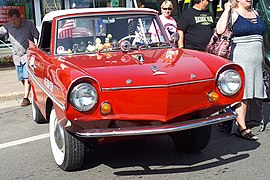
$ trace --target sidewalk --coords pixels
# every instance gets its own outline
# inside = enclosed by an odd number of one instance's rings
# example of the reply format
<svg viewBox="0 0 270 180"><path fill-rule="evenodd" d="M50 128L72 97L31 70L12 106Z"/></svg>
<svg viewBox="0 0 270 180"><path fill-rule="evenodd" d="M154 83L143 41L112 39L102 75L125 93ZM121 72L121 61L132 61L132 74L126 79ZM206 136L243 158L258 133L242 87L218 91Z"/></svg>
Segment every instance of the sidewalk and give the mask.
<svg viewBox="0 0 270 180"><path fill-rule="evenodd" d="M0 106L5 106L11 103L18 103L19 106L21 102L24 94L24 86L17 80L17 76L16 72L15 67L10 67L8 68L0 68L0 82L1 86L0 91Z"/></svg>

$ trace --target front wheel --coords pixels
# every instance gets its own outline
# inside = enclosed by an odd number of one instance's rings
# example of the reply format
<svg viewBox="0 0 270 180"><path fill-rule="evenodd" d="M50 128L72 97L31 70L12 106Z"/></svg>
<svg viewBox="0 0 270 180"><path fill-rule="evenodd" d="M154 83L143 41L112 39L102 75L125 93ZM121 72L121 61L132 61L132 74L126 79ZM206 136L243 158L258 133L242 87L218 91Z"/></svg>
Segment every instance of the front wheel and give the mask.
<svg viewBox="0 0 270 180"><path fill-rule="evenodd" d="M72 170L80 168L84 161L84 159L86 151L85 145L79 140L61 126L59 121L56 115L55 109L53 107L50 114L49 130L50 134L50 139L51 147L54 159L56 163L61 169L66 170Z"/></svg>
<svg viewBox="0 0 270 180"><path fill-rule="evenodd" d="M181 150L186 152L193 153L197 152L203 149L208 145L211 135L211 125L207 126L206 126L178 132L171 135L172 140L177 147Z"/></svg>

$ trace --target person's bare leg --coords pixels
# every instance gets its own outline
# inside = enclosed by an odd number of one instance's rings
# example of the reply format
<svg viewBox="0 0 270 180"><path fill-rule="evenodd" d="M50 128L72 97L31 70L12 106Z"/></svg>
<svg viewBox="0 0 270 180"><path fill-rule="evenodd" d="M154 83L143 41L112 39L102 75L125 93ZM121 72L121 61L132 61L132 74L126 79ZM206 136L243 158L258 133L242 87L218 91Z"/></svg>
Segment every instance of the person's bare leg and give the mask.
<svg viewBox="0 0 270 180"><path fill-rule="evenodd" d="M24 93L24 98L29 98L30 91L31 87L29 82L28 79L24 79L24 84L23 82L25 89L25 93L24 91L25 95Z"/></svg>
<svg viewBox="0 0 270 180"><path fill-rule="evenodd" d="M247 130L246 121L246 114L247 110L248 100L244 100L240 103L242 104L236 108L235 111L238 115L238 117L236 118L238 125L238 129L240 133L240 137L241 135L242 137L251 132L248 128ZM257 138L259 137L255 136L251 139L259 139ZM241 131L246 130L243 132Z"/></svg>
<svg viewBox="0 0 270 180"><path fill-rule="evenodd" d="M238 127L240 131L247 128L246 125L245 121L246 117L247 105L247 100L243 100L240 105L241 106L238 106L235 110L238 115L238 117L236 118L238 125Z"/></svg>
<svg viewBox="0 0 270 180"><path fill-rule="evenodd" d="M28 81L28 79L24 79L24 83L23 81L24 87L24 96L23 100L21 104L22 108L23 106L27 106L31 104L31 103L28 97L29 97L30 91L31 86L30 85Z"/></svg>

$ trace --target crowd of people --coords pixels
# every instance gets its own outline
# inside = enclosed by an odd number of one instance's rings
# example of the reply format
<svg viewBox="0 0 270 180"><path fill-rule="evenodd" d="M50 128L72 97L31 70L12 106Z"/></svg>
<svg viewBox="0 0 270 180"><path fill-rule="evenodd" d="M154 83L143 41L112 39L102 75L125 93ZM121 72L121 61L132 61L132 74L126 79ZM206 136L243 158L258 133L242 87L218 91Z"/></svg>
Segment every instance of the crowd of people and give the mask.
<svg viewBox="0 0 270 180"><path fill-rule="evenodd" d="M192 8L185 10L177 20L172 17L173 3L169 0L165 0L161 5L161 12L160 19L169 38L172 34L177 32L179 35L178 47L191 49L195 50L204 51L214 31L220 34L224 32L229 18L229 13L231 13L232 21L233 41L230 60L242 66L245 74L245 88L243 100L235 106L235 110L238 114L236 120L240 137L247 140L256 140L259 138L253 134L246 124L246 113L249 100L254 99L262 99L266 98L265 88L264 88L262 71L264 59L263 35L265 32L265 25L255 10L251 9L252 1L240 0L230 0L224 4L224 11L216 24L214 17L208 9L209 4L209 0L194 0L194 4ZM32 41L38 38L39 34L35 26L32 22L22 19L18 10L13 9L8 12L9 22L3 25L0 29L0 34L9 34L9 38L14 50L14 63L16 67L18 78L25 86L25 95L21 104L22 106L26 106L30 104L29 97L30 86L28 82L28 76L25 64L25 54L28 47L28 39ZM156 34L151 33L152 39L155 39ZM141 3L140 7L145 7Z"/></svg>

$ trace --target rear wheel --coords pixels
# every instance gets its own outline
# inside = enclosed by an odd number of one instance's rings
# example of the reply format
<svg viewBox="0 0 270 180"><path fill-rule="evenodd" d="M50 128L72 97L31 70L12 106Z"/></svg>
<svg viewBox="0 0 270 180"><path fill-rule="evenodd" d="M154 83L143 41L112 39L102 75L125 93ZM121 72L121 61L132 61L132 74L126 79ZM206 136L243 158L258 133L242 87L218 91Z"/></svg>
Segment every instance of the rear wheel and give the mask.
<svg viewBox="0 0 270 180"><path fill-rule="evenodd" d="M175 133L171 135L172 140L177 147L181 150L187 152L194 153L199 151L203 149L208 145L211 135L211 125L207 126L206 126L179 132Z"/></svg>
<svg viewBox="0 0 270 180"><path fill-rule="evenodd" d="M61 126L58 119L56 115L56 114L54 107L51 111L50 116L49 130L50 134L50 139L51 147L54 159L56 163L61 169L66 170L72 170L80 168L84 161L86 150L86 148L84 144Z"/></svg>

